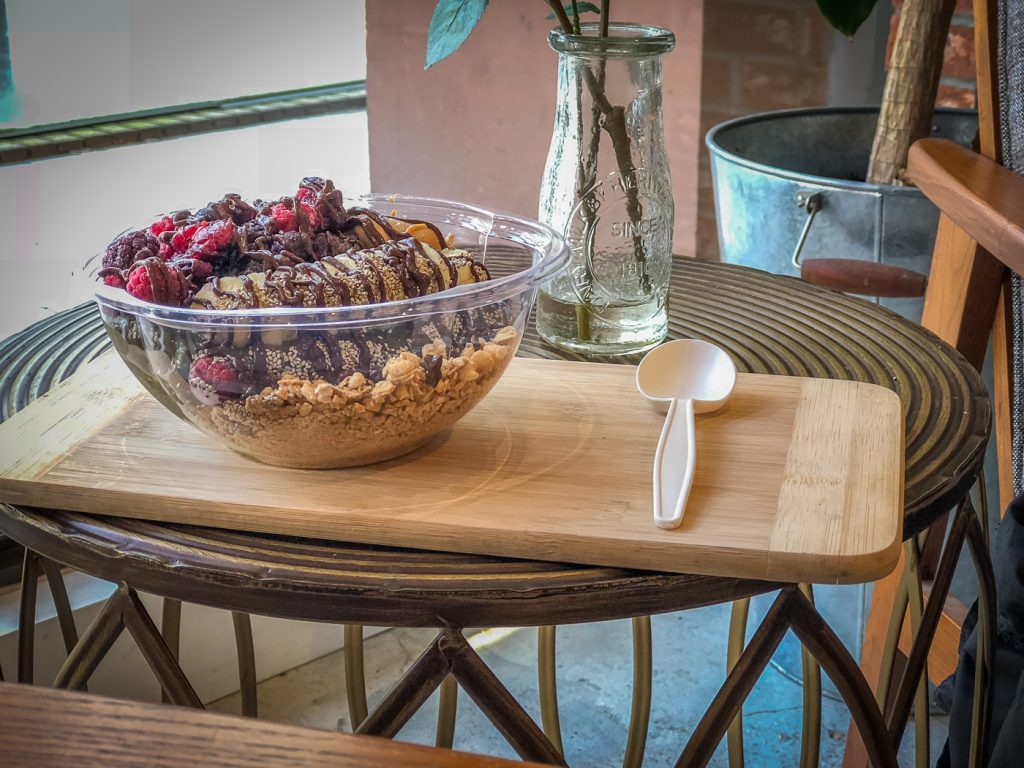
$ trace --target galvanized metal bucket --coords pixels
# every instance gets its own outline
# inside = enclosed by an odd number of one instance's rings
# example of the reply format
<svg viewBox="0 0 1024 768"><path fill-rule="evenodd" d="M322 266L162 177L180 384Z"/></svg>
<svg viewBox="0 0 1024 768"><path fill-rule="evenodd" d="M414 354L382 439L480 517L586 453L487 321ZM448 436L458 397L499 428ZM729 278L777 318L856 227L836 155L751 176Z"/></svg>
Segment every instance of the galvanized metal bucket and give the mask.
<svg viewBox="0 0 1024 768"><path fill-rule="evenodd" d="M816 108L768 112L727 121L713 128L705 139L711 154L720 247L723 260L784 274L799 274L801 261L812 258L845 258L878 262L928 274L939 211L915 187L878 185L864 182L878 115L878 108ZM931 134L969 146L977 133L977 116L973 111L937 109ZM915 320L920 318L922 299L881 299L881 303Z"/></svg>

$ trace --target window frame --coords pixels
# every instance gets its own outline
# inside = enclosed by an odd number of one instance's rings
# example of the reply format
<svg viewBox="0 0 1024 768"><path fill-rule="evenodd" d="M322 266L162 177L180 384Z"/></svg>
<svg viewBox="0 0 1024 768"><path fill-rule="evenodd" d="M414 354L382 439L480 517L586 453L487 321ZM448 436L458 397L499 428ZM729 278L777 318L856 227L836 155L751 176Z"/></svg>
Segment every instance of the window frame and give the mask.
<svg viewBox="0 0 1024 768"><path fill-rule="evenodd" d="M90 151L177 138L302 118L359 111L366 109L366 81L360 80L214 101L180 105L100 117L0 131L0 167Z"/></svg>

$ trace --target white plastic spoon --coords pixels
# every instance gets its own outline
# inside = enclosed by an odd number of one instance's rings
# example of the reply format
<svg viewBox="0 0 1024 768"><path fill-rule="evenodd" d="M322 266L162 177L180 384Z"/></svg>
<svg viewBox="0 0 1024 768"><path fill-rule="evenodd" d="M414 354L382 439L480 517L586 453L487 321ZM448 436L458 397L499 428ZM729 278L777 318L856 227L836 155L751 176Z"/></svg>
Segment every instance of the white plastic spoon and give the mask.
<svg viewBox="0 0 1024 768"><path fill-rule="evenodd" d="M637 386L644 396L662 406L667 406L667 415L656 452L653 473L654 506L653 513L655 524L662 528L675 528L680 525L693 480L696 460L695 414L714 411L723 405L733 390L737 373L734 363L724 351L712 344L700 340L682 339L663 344L646 355L637 370Z"/></svg>

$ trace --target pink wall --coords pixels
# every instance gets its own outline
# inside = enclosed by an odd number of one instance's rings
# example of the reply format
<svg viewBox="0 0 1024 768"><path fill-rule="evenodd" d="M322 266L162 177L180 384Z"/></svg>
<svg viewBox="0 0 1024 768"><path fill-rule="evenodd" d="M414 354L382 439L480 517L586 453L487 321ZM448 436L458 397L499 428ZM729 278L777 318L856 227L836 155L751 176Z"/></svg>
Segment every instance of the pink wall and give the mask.
<svg viewBox="0 0 1024 768"><path fill-rule="evenodd" d="M535 217L540 181L551 137L556 77L556 54L547 47L546 32L555 22L547 20L548 8L542 0L492 0L475 32L457 53L424 73L426 34L434 4L428 0L367 0L367 77L371 183L374 191L414 193L455 199ZM703 0L617 0L612 6L615 20L653 23L673 29L677 38L676 49L664 59L664 90L665 128L676 203L675 253L694 255L697 214L697 166L702 137L700 131Z"/></svg>

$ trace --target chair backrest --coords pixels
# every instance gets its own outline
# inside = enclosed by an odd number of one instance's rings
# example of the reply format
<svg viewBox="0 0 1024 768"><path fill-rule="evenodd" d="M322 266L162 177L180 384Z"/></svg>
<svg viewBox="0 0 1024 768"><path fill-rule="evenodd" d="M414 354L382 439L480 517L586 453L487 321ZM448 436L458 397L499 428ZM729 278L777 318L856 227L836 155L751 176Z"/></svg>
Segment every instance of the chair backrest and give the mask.
<svg viewBox="0 0 1024 768"><path fill-rule="evenodd" d="M981 368L990 336L993 343L995 390L992 394L995 408L1001 509L1022 488L1024 448L1024 291L1018 272L1024 272L1024 180L1011 172L1024 173L1024 4L1019 0L974 0L979 123L979 155L936 140L922 140L913 147L908 169L911 177L942 211L932 264L922 323L961 351L974 364Z"/></svg>

